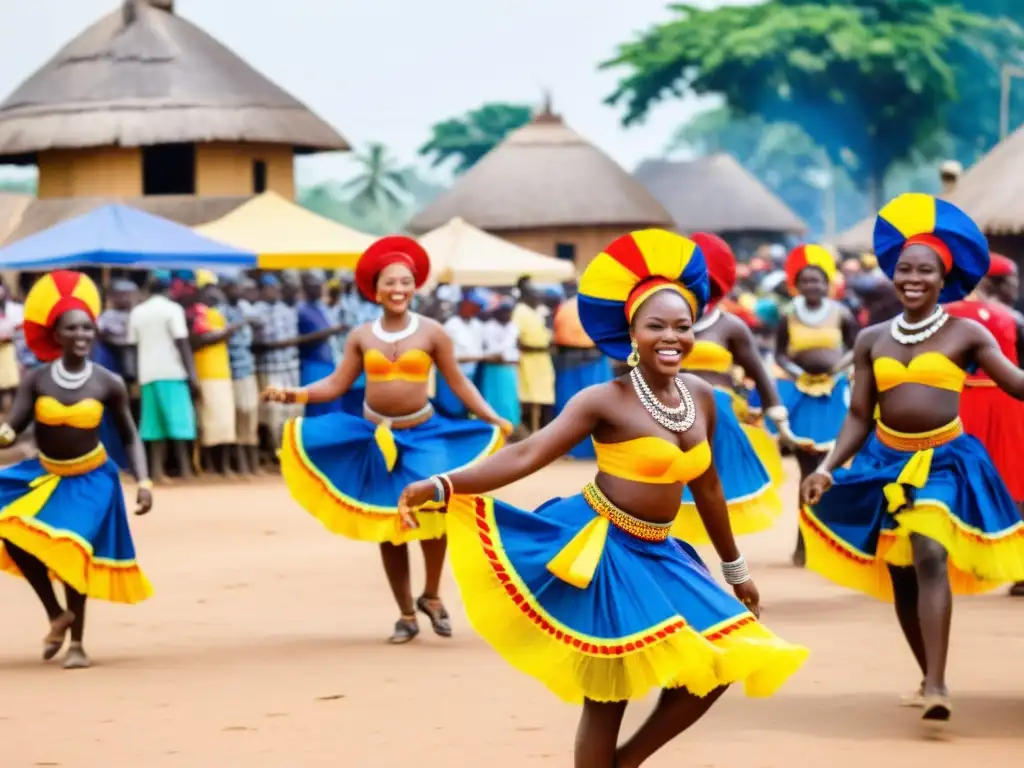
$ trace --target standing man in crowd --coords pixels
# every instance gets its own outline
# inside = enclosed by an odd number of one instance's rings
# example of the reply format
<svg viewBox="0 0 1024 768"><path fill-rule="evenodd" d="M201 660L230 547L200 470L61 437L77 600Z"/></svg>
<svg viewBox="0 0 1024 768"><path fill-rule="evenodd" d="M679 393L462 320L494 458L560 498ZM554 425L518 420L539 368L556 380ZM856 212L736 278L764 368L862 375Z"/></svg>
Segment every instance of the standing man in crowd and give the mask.
<svg viewBox="0 0 1024 768"><path fill-rule="evenodd" d="M225 278L221 281L223 302L217 308L230 326L238 326L238 330L228 340L228 354L234 399L236 437L236 449L235 462L241 475L257 475L261 473L259 451L259 389L256 376L255 356L252 350L254 335L252 324L256 322L253 307L241 297L244 291L256 288L256 282L250 279Z"/></svg>
<svg viewBox="0 0 1024 768"><path fill-rule="evenodd" d="M141 389L141 412L140 437L150 448L150 473L156 482L166 482L167 443L171 443L181 478L191 478L193 474L188 443L197 439L194 400L199 398L199 387L189 340L189 330L184 308L170 299L167 295L171 287L171 273L162 270L153 273L149 298L131 310L128 326L128 342L137 348L138 378Z"/></svg>
<svg viewBox="0 0 1024 768"><path fill-rule="evenodd" d="M0 411L6 413L13 400L14 394L20 382L20 367L16 347L16 338L19 333L24 320L23 306L11 298L4 282L0 278Z"/></svg>
<svg viewBox="0 0 1024 768"><path fill-rule="evenodd" d="M292 389L300 387L300 364L297 346L298 328L298 311L282 300L280 281L272 275L265 275L262 280L261 300L254 305L254 312L258 320L253 347L256 354L257 379L260 392L269 387ZM284 425L288 419L302 414L302 406L273 403L262 403L260 409L260 423L267 429L271 455L276 455L276 450L280 446Z"/></svg>
<svg viewBox="0 0 1024 768"><path fill-rule="evenodd" d="M344 325L332 321L331 313L324 301L324 288L322 279L316 274L308 273L304 275L302 287L304 299L298 305L298 349L300 368L300 382L303 387L327 377L333 373L336 365L332 339L344 330ZM341 410L340 399L333 402L307 405L305 411L308 416L321 415Z"/></svg>
<svg viewBox="0 0 1024 768"><path fill-rule="evenodd" d="M518 280L519 301L516 305L511 319L518 329L521 354L519 364L519 396L523 410L523 420L534 433L549 420L555 399L555 373L550 351L552 336L546 324L546 313L541 311L541 298L529 278L525 276Z"/></svg>

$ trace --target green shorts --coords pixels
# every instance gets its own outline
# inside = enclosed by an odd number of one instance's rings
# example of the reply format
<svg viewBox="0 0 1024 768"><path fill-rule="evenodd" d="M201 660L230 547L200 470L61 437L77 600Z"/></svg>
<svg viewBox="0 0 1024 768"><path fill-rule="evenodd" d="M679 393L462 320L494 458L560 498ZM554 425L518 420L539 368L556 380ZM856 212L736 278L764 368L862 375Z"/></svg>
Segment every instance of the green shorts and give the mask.
<svg viewBox="0 0 1024 768"><path fill-rule="evenodd" d="M164 380L141 385L141 421L139 433L142 440L147 442L168 441L188 441L197 439L195 409L187 382L183 380Z"/></svg>

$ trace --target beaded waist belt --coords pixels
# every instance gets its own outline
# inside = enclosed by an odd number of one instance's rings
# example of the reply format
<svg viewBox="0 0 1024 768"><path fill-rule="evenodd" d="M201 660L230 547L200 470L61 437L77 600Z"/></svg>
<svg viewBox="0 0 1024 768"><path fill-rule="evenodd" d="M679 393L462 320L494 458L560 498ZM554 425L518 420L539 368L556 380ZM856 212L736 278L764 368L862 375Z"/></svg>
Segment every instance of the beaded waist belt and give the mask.
<svg viewBox="0 0 1024 768"><path fill-rule="evenodd" d="M938 447L948 443L963 434L962 420L958 417L949 423L936 429L921 433L905 433L896 431L886 426L880 421L876 423L876 436L882 444L892 449L907 452L916 452Z"/></svg>
<svg viewBox="0 0 1024 768"><path fill-rule="evenodd" d="M589 483L583 490L584 499L593 510L621 530L640 539L655 542L660 542L668 539L672 527L672 523L659 524L641 520L625 512L612 503L594 483Z"/></svg>
<svg viewBox="0 0 1024 768"><path fill-rule="evenodd" d="M387 416L378 413L364 403L364 417L378 425L383 424L390 428L399 430L420 425L432 417L434 412L433 405L429 403L413 413L399 416Z"/></svg>
<svg viewBox="0 0 1024 768"><path fill-rule="evenodd" d="M49 458L42 454L38 456L39 462L46 471L53 475L67 477L83 475L98 469L106 463L108 458L106 450L102 443L88 453L80 457L63 460Z"/></svg>
<svg viewBox="0 0 1024 768"><path fill-rule="evenodd" d="M969 388L992 388L997 386L993 380L988 378L968 378L965 382L965 386Z"/></svg>

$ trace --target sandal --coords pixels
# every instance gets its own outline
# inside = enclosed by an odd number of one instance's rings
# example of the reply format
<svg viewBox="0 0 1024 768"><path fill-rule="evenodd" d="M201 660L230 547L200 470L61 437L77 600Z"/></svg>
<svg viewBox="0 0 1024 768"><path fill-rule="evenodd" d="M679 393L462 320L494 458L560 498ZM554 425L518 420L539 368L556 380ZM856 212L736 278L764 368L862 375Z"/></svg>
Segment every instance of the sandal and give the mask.
<svg viewBox="0 0 1024 768"><path fill-rule="evenodd" d="M931 721L948 721L952 713L952 705L949 695L928 695L923 698L924 712L921 719Z"/></svg>
<svg viewBox="0 0 1024 768"><path fill-rule="evenodd" d="M924 685L923 681L918 689L901 697L901 706L908 708L925 708L924 689Z"/></svg>
<svg viewBox="0 0 1024 768"><path fill-rule="evenodd" d="M416 601L416 608L429 618L433 630L438 636L449 638L452 636L452 629L449 615L442 603L435 610L430 603L431 599L440 602L438 598L424 594Z"/></svg>
<svg viewBox="0 0 1024 768"><path fill-rule="evenodd" d="M75 619L75 615L69 611L65 611L51 622L51 628L49 633L44 637L43 644L43 660L48 661L54 658L63 646L68 632Z"/></svg>
<svg viewBox="0 0 1024 768"><path fill-rule="evenodd" d="M416 621L415 615L409 617L403 616L395 623L393 633L387 641L391 644L404 644L410 642L419 634L420 630Z"/></svg>

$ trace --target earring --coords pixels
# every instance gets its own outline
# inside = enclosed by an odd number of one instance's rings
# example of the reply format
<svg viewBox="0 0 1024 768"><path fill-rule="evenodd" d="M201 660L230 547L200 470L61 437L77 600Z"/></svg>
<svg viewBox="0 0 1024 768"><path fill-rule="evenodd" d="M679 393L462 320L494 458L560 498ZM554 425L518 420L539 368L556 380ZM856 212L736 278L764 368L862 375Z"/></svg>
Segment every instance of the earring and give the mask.
<svg viewBox="0 0 1024 768"><path fill-rule="evenodd" d="M631 339L631 347L632 349L626 361L629 366L635 368L640 362L637 345L636 341Z"/></svg>

